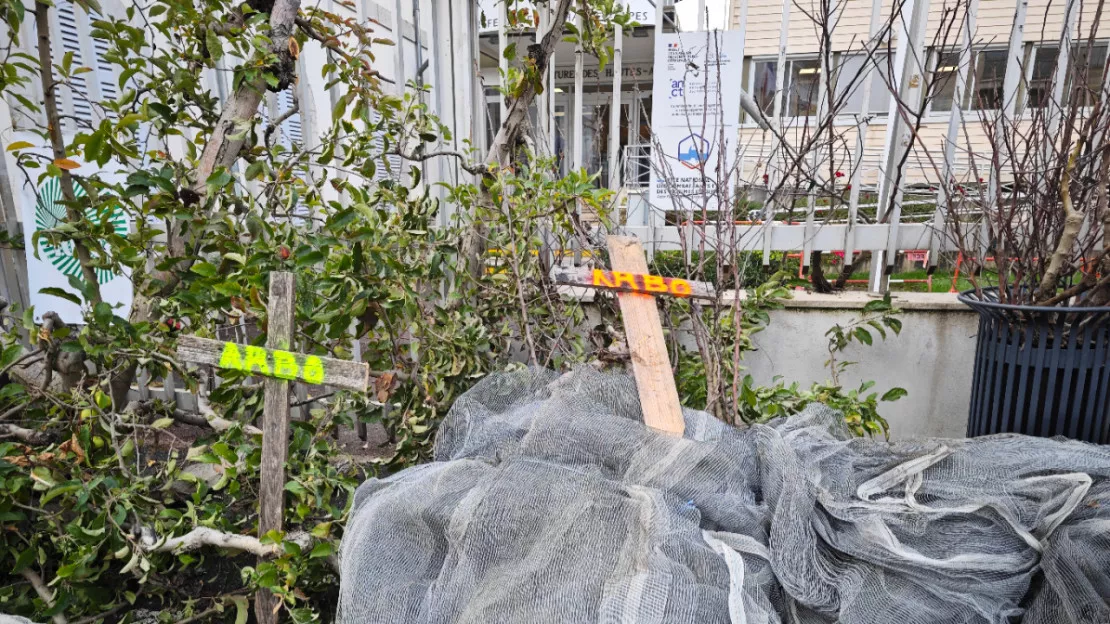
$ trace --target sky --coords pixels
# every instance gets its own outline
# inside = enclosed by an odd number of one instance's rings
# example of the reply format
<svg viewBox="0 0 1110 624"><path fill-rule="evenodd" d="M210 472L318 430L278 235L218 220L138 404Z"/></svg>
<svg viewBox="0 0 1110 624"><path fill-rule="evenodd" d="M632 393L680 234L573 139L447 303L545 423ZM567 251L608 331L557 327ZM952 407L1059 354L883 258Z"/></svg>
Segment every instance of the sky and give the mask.
<svg viewBox="0 0 1110 624"><path fill-rule="evenodd" d="M729 0L705 0L706 10L709 20L709 27L723 29L727 27L727 15ZM694 30L697 23L698 0L680 0L675 7L684 30Z"/></svg>

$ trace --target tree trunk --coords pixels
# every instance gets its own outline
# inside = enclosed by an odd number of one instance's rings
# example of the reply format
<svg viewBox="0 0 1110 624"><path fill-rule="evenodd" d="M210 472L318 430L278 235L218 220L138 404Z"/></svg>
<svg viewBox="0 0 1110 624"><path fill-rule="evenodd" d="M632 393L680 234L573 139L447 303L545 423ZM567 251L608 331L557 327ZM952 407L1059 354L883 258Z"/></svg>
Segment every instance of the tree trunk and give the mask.
<svg viewBox="0 0 1110 624"><path fill-rule="evenodd" d="M1073 247L1082 227L1084 217L1083 213L1075 210L1072 204L1070 193L1071 172L1083 144L1082 138L1072 152L1061 175L1060 186L1061 208L1064 215L1064 222L1060 236L1045 273L1035 295L1035 301L1042 302L1055 296L1057 289L1057 282L1064 269L1070 267L1069 261Z"/></svg>
<svg viewBox="0 0 1110 624"><path fill-rule="evenodd" d="M234 91L201 154L192 189L197 196L196 205L198 210L203 210L207 178L220 167L230 168L239 158L246 136L236 137L243 125L257 113L267 85L261 76L253 82L240 84ZM270 38L272 51L285 65L293 61L289 46L301 0L275 0L270 13ZM169 294L179 280L178 273L172 269L156 273L155 278L161 285L155 294L136 293L130 317L133 323L151 321L156 298ZM167 254L172 257L185 258L190 245L189 236L185 231L185 221L177 220L168 233ZM131 364L111 380L112 394L121 408L126 402L126 394L134 380L137 368Z"/></svg>
<svg viewBox="0 0 1110 624"><path fill-rule="evenodd" d="M74 205L75 197L73 178L66 167L57 163L66 158L65 145L58 108L52 69L52 57L49 12L52 5L42 2L35 2L35 23L38 42L39 71L43 95L43 104L54 163L61 169L60 184L68 222L74 224L80 223L84 216L81 210ZM80 238L73 240L75 253L79 262L83 277L88 287L89 303L94 306L102 300L98 281L89 250Z"/></svg>
<svg viewBox="0 0 1110 624"><path fill-rule="evenodd" d="M488 166L503 168L509 165L517 144L528 123L528 110L537 93L535 81L524 80L519 93L509 104L507 114L492 142L485 161ZM556 45L561 39L572 0L558 0L550 28L539 44L530 46L525 66L532 65L536 76L543 77L546 73L549 61ZM473 218L462 236L460 251L468 274L475 281L481 278L484 266L485 243L487 235L487 224L483 219ZM493 201L487 190L483 188L480 201L492 207Z"/></svg>
<svg viewBox="0 0 1110 624"><path fill-rule="evenodd" d="M828 294L833 292L833 287L824 275L822 264L822 257L823 255L821 251L812 251L810 257L810 262L811 282L815 291L824 294Z"/></svg>

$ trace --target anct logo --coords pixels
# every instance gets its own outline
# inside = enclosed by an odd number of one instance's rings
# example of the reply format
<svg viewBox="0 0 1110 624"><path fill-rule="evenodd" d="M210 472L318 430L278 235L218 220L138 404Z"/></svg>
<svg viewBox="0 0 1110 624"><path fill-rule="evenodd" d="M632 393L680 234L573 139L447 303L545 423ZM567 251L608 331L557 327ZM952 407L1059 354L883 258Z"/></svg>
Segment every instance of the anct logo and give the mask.
<svg viewBox="0 0 1110 624"><path fill-rule="evenodd" d="M702 167L709 158L710 148L709 142L698 134L691 134L678 142L677 158L681 164L691 169L697 169Z"/></svg>
<svg viewBox="0 0 1110 624"><path fill-rule="evenodd" d="M684 80L671 80L671 89L669 98L671 99L680 98L684 97Z"/></svg>

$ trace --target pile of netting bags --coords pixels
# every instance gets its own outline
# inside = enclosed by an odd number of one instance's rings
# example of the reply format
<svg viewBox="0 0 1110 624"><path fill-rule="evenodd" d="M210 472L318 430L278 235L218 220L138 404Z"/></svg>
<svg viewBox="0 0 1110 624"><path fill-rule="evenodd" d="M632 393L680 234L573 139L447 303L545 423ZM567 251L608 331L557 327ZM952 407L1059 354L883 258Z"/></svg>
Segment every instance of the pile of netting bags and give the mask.
<svg viewBox="0 0 1110 624"><path fill-rule="evenodd" d="M738 430L702 412L685 410L686 435L679 439L644 427L632 378L583 369L566 375L534 370L493 375L457 401L438 434L434 462L362 484L342 543L339 623L358 623L822 623L1110 623L1110 447L1008 435L966 440L879 441L852 437L836 413L816 405L793 417Z"/></svg>

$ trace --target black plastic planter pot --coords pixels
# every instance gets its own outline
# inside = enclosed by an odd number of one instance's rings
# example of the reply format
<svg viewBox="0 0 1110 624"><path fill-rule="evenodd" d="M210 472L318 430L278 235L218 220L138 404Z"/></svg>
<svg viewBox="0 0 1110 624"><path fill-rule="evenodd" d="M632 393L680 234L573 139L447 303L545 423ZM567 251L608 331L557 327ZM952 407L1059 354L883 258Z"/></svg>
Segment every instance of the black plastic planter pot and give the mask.
<svg viewBox="0 0 1110 624"><path fill-rule="evenodd" d="M983 289L981 298L973 291L962 292L958 298L977 312L980 317L967 433L969 437L1008 432L1044 437L1059 436L1101 444L1110 444L1110 307L1090 308L1025 306L999 303L997 289Z"/></svg>

